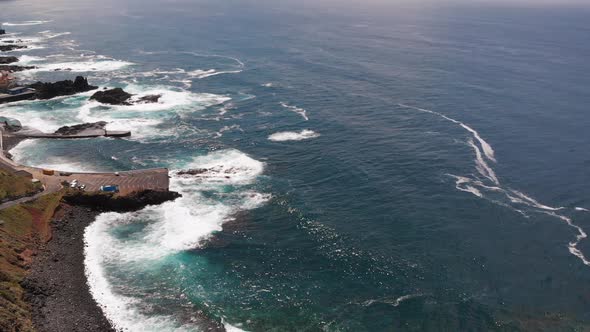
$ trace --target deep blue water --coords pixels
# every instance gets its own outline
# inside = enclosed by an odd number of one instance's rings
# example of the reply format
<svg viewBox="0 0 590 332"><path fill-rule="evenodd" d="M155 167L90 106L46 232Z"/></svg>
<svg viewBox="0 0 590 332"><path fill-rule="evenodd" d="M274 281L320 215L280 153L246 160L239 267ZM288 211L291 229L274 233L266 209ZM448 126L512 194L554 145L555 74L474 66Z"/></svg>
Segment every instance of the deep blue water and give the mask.
<svg viewBox="0 0 590 332"><path fill-rule="evenodd" d="M131 214L105 214L87 232L87 272L99 303L116 326L137 330L201 329L213 320L248 331L533 330L586 330L590 320L590 240L576 237L590 230L590 167L589 103L590 9L582 7L366 4L230 1L130 1L72 2L1 1L0 18L7 30L44 48L14 53L38 57L31 60L40 70L21 75L22 81L71 78L80 71L100 86L120 86L135 93L163 93L161 104L113 108L88 102L87 95L1 107L0 113L47 131L68 124L106 119L112 128L132 128L130 140L27 141L12 151L18 160L30 164L82 170L114 170L166 166L173 170L208 167L209 174L192 178L173 175L173 189L183 192L183 200ZM314 131L306 140L283 140L285 131L300 139L302 130ZM37 26L13 24L41 20Z"/></svg>

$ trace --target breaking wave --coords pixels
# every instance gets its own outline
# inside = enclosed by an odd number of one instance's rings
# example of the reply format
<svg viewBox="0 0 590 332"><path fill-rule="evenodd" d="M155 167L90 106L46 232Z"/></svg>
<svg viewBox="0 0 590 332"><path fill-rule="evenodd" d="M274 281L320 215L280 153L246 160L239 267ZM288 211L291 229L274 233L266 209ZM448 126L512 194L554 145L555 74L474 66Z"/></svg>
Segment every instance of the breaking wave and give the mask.
<svg viewBox="0 0 590 332"><path fill-rule="evenodd" d="M188 169L200 170L191 175L176 171L172 172L171 189L181 193L182 197L158 206L150 206L138 212L126 213L103 213L85 230L85 269L91 293L102 308L106 316L116 329L138 331L177 331L194 330L194 326L177 322L170 316L164 316L149 312L140 298L121 294L110 280L106 269L131 266L141 269L169 256L187 250L198 248L214 233L222 230L223 224L229 220L239 211L254 209L262 205L270 199L270 195L256 192L251 186L264 171L264 164L237 150L224 150L197 157L183 166ZM126 229L133 225L138 226L137 230L125 236L115 236L116 230L120 228ZM228 328L236 328L224 322Z"/></svg>
<svg viewBox="0 0 590 332"><path fill-rule="evenodd" d="M484 140L476 130L460 121L456 120L437 112L404 104L397 104L401 107L435 115L460 126L468 132L471 136L465 143L473 149L475 157L474 161L477 174L469 176L460 176L448 174L455 179L455 185L458 190L470 193L480 198L486 199L496 204L510 208L528 218L528 213L542 213L557 218L562 221L577 232L575 239L568 243L568 249L570 253L580 259L584 265L590 266L590 262L585 256L577 247L580 242L588 237L583 229L574 223L570 217L556 212L567 209L564 207L552 207L541 203L522 192L502 185L491 164L497 163L492 146L488 142ZM580 211L577 207L575 210Z"/></svg>
<svg viewBox="0 0 590 332"><path fill-rule="evenodd" d="M274 133L267 138L272 141L280 142L285 141L298 141L316 138L321 135L309 129L305 129L299 132L282 132Z"/></svg>
<svg viewBox="0 0 590 332"><path fill-rule="evenodd" d="M120 70L124 68L133 64L133 63L125 61L117 60L102 60L98 61L90 61L53 63L40 65L36 68L29 71L30 72L49 72L60 71L83 72L96 72L113 71Z"/></svg>

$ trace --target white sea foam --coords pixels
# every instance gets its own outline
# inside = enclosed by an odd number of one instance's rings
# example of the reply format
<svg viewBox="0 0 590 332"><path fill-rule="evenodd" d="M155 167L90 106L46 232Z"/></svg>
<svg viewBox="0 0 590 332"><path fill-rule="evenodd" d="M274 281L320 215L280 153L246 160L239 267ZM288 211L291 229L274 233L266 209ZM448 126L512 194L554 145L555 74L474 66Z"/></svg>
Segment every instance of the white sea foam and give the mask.
<svg viewBox="0 0 590 332"><path fill-rule="evenodd" d="M18 65L27 65L33 63L45 61L45 59L41 57L31 56L27 55L23 55L19 57Z"/></svg>
<svg viewBox="0 0 590 332"><path fill-rule="evenodd" d="M238 64L239 67L244 68L245 64L239 59L238 58L224 55L212 54L207 54L195 52L181 52L187 54L188 54L199 57L214 58L219 58L226 59L234 61Z"/></svg>
<svg viewBox="0 0 590 332"><path fill-rule="evenodd" d="M230 324L224 321L222 321L223 324L226 331L229 332L246 332L245 330L241 329L242 328Z"/></svg>
<svg viewBox="0 0 590 332"><path fill-rule="evenodd" d="M494 151L490 144L482 138L477 131L463 123L459 121L446 116L440 113L434 111L402 104L398 104L399 106L416 110L436 115L445 119L449 121L459 125L466 130L471 133L481 146L484 153L487 158L492 161L497 162L495 158Z"/></svg>
<svg viewBox="0 0 590 332"><path fill-rule="evenodd" d="M373 299L362 302L362 305L367 306L373 305L373 304L377 303L381 303L388 304L394 307L398 307L402 302L412 299L425 296L424 295L424 294L417 293L415 294L410 294L394 298Z"/></svg>
<svg viewBox="0 0 590 332"><path fill-rule="evenodd" d="M582 207L575 207L575 210L578 211L590 212L590 210Z"/></svg>
<svg viewBox="0 0 590 332"><path fill-rule="evenodd" d="M8 26L24 26L39 25L47 23L52 22L51 20L38 20L37 21L33 21L13 22L4 22L3 25Z"/></svg>
<svg viewBox="0 0 590 332"><path fill-rule="evenodd" d="M528 218L527 211L546 214L559 219L577 231L576 239L568 244L568 249L570 253L580 259L584 265L590 266L590 262L585 256L577 247L580 242L588 237L581 227L573 223L571 218L563 214L557 214L556 211L566 210L566 207L552 207L541 203L523 192L502 186L493 168L488 164L486 160L496 162L493 149L491 145L481 137L477 131L461 122L434 111L406 105L404 104L398 104L399 106L435 115L460 126L473 136L466 142L473 149L475 156L475 167L479 174L485 178L484 180L463 176L449 175L455 178L455 185L458 190L470 193L480 198L484 198L494 203L511 209ZM484 184L485 179L489 180L493 185ZM575 208L576 211L588 211L583 208ZM479 145L473 141L478 141Z"/></svg>
<svg viewBox="0 0 590 332"><path fill-rule="evenodd" d="M53 32L49 30L46 31L38 32L44 36L44 38L51 39L59 37L66 35L70 35L72 33L70 32Z"/></svg>
<svg viewBox="0 0 590 332"><path fill-rule="evenodd" d="M198 175L179 175L177 171L172 172L171 189L181 193L182 197L158 206L151 206L137 212L129 213L109 213L101 214L92 225L87 228L85 234L85 266L91 293L102 308L106 316L117 329L135 331L173 331L194 330L192 326L183 326L171 317L146 315L140 311L141 300L119 294L110 283L105 268L109 267L137 265L142 266L181 251L197 248L215 232L222 230L223 224L240 210L253 209L260 206L270 199L270 195L260 193L248 188L264 172L264 164L237 150L221 150L194 158L182 167L186 169L205 169ZM127 238L118 238L112 234L112 230L123 225L137 224L145 226L136 234ZM238 328L224 322L227 328ZM228 186L234 189L228 192Z"/></svg>
<svg viewBox="0 0 590 332"><path fill-rule="evenodd" d="M236 130L237 131L244 132L240 125L235 124L230 126L225 126L219 129L215 134L218 137L222 137L225 132Z"/></svg>
<svg viewBox="0 0 590 332"><path fill-rule="evenodd" d="M205 93L199 94L167 86L154 86L148 87L133 84L125 87L126 92L137 95L132 98L133 102L145 95L161 95L157 103L134 103L130 105L107 105L94 101L88 101L80 107L77 117L83 122L107 121L106 130L130 130L132 134L131 139L138 139L142 140L175 135L175 131L182 128L163 130L156 128L172 116L181 116L223 103L231 99L227 96Z"/></svg>
<svg viewBox="0 0 590 332"><path fill-rule="evenodd" d="M90 292L102 309L106 317L116 330L141 331L185 331L186 329L177 327L175 323L170 317L147 315L142 314L136 306L139 300L116 293L108 279L104 266L109 264L109 254L117 254L118 245L108 234L112 219L119 218L115 213L109 213L98 216L94 223L86 228L84 236L85 272Z"/></svg>
<svg viewBox="0 0 590 332"><path fill-rule="evenodd" d="M470 185L471 181L469 178L460 176L450 175L456 179L456 189L462 191L471 193L476 196L481 198L483 195L480 190Z"/></svg>
<svg viewBox="0 0 590 332"><path fill-rule="evenodd" d="M281 106L282 106L287 109L298 114L302 117L303 117L305 121L308 121L309 119L307 115L307 111L305 109L297 107L297 106L288 105L288 104L284 102L280 102Z"/></svg>
<svg viewBox="0 0 590 332"><path fill-rule="evenodd" d="M485 161L482 156L480 149L474 144L473 140L469 139L468 143L474 150L476 157L475 162L476 160L476 168L480 174L491 180L494 184L499 185L499 181L494 171Z"/></svg>
<svg viewBox="0 0 590 332"><path fill-rule="evenodd" d="M168 75L178 76L180 75L184 78L175 80L176 82L180 82L190 87L191 81L186 79L203 79L214 76L225 74L237 74L242 72L245 66L243 62L237 58L220 55L203 54L192 52L182 52L180 53L188 54L200 57L228 59L236 62L238 68L235 69L236 65L230 65L235 68L227 69L212 68L206 69L198 69L190 71L181 68L177 68L174 70L157 70L146 72L139 75L146 77L163 76L168 78ZM151 52L139 51L143 54L160 54L163 52Z"/></svg>
<svg viewBox="0 0 590 332"><path fill-rule="evenodd" d="M289 141L297 141L311 139L316 138L321 135L309 129L305 129L299 132L278 132L273 134L268 137L269 140L278 142Z"/></svg>
<svg viewBox="0 0 590 332"><path fill-rule="evenodd" d="M511 189L510 191L528 203L533 205L535 207L544 210L552 211L556 211L566 209L563 207L556 207L558 208L548 206L540 203L536 200L519 191Z"/></svg>
<svg viewBox="0 0 590 332"><path fill-rule="evenodd" d="M240 73L243 71L241 70L219 71L218 71L214 69L210 69L208 70L196 70L188 72L187 73L188 76L192 78L202 79L223 74L235 74Z"/></svg>
<svg viewBox="0 0 590 332"><path fill-rule="evenodd" d="M109 60L105 61L104 60L100 61L90 61L51 63L40 65L36 68L29 71L32 72L45 72L60 71L83 72L101 72L121 70L122 69L133 64L134 63L118 60Z"/></svg>
<svg viewBox="0 0 590 332"><path fill-rule="evenodd" d="M128 85L123 89L135 95L134 100L147 95L161 95L157 103L138 103L127 106L102 104L96 101L89 101L88 97L97 91L92 91L71 96L58 97L49 101L25 101L11 104L4 107L2 113L7 116L22 120L28 126L48 132L52 132L65 125L72 125L87 122L107 121L106 130L130 130L132 135L129 139L145 141L186 134L191 128L169 126L164 128L161 125L171 118L178 117L185 117L192 113L200 111L208 107L221 104L231 99L225 96L206 93L200 94L169 86L152 86Z"/></svg>

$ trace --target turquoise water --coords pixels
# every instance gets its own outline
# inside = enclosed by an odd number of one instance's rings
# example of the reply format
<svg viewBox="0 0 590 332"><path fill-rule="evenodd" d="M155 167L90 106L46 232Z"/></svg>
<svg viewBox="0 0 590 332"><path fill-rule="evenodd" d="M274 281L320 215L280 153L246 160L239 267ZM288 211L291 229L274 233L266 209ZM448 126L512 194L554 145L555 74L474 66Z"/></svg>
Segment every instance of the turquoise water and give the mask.
<svg viewBox="0 0 590 332"><path fill-rule="evenodd" d="M42 130L53 130L64 124L106 120L110 129L132 129L130 140L26 141L11 151L20 162L59 169L118 170L165 166L172 170L172 188L184 194L182 199L135 213L102 215L86 230L86 266L92 293L115 326L133 331L203 330L218 323L248 331L563 330L588 328L590 299L589 242L585 237L590 219L588 104L589 9L582 7L435 5L299 3L192 1L61 2L8 1L0 4L3 27L37 47L19 54L39 69L20 75L24 81L68 79L79 73L89 76L90 82L142 94L163 94L159 104L112 107L86 101L90 94L2 106L0 113ZM186 168L206 168L210 171L190 178L175 173Z"/></svg>

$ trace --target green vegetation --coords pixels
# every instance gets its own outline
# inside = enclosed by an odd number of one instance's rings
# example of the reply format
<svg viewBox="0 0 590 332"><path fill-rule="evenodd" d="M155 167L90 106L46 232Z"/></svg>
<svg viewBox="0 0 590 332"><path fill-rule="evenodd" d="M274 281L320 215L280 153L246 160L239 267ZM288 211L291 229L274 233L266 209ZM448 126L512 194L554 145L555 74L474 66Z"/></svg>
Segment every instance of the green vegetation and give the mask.
<svg viewBox="0 0 590 332"><path fill-rule="evenodd" d="M41 183L32 183L30 178L28 178L21 176L15 175L3 170L0 170L0 201L3 201L32 195L38 192L41 188Z"/></svg>
<svg viewBox="0 0 590 332"><path fill-rule="evenodd" d="M44 196L32 202L11 207L0 211L0 331L34 331L28 304L23 299L24 291L19 283L25 277L27 267L35 251L44 243L50 239L50 221L60 202L62 194L58 193Z"/></svg>

